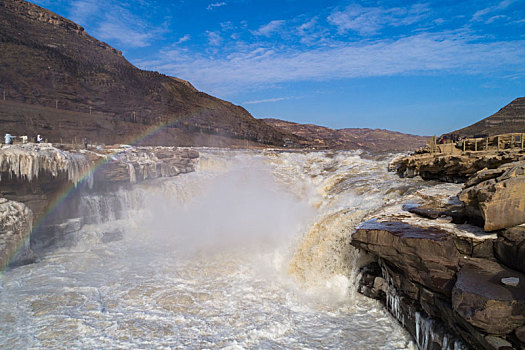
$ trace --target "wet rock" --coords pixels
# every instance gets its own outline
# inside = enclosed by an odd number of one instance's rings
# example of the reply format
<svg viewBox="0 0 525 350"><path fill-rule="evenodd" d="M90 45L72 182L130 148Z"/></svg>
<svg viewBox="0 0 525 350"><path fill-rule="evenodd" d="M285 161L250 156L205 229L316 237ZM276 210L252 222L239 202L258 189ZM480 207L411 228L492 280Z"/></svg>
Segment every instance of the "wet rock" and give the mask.
<svg viewBox="0 0 525 350"><path fill-rule="evenodd" d="M493 261L481 259L472 259L462 267L457 276L457 280L452 291L452 304L455 311L464 319L472 325L490 334L503 335L510 333L525 323L525 283L523 279L525 275L505 267ZM501 283L501 278L517 277L521 280L517 286L509 286Z"/></svg>
<svg viewBox="0 0 525 350"><path fill-rule="evenodd" d="M437 203L431 203L426 203L420 206L409 208L408 211L424 218L435 220L440 220L457 223L461 224L465 222L464 208L463 204L457 205L440 205Z"/></svg>
<svg viewBox="0 0 525 350"><path fill-rule="evenodd" d="M525 345L525 326L521 327L520 327L515 330L515 334L517 339L524 345Z"/></svg>
<svg viewBox="0 0 525 350"><path fill-rule="evenodd" d="M454 283L454 276L459 267L459 262L463 258L456 248L453 237L444 231L437 228L424 228L416 227L400 222L379 222L375 220L370 220L360 225L352 236L352 244L388 261L397 267L412 281L426 286L432 290L445 294L450 294Z"/></svg>
<svg viewBox="0 0 525 350"><path fill-rule="evenodd" d="M439 208L430 207L426 206L419 206L417 207L409 208L408 211L415 214L425 218L432 219L436 219L442 215L442 210Z"/></svg>
<svg viewBox="0 0 525 350"><path fill-rule="evenodd" d="M512 227L525 223L525 161L511 163L512 165L505 166L500 176L483 181L464 189L459 195L460 200L464 202L467 209L466 214L475 221L482 220L485 231L492 231Z"/></svg>
<svg viewBox="0 0 525 350"><path fill-rule="evenodd" d="M510 350L514 349L514 348L511 343L501 338L493 336L486 336L485 339L489 345L490 344L495 350Z"/></svg>
<svg viewBox="0 0 525 350"><path fill-rule="evenodd" d="M375 290L380 291L386 292L387 288L387 284L383 277L375 277L374 279L373 286Z"/></svg>
<svg viewBox="0 0 525 350"><path fill-rule="evenodd" d="M379 259L381 270L375 279L384 291L384 293L379 293L376 298L383 302L388 310L412 336L420 349L469 349L470 347L463 343L455 334L450 332L445 326L447 322L441 322L439 318L433 318L421 308L418 289L426 289L401 276L394 266L390 265L384 259ZM447 304L439 293L421 290L422 298L426 298L438 317L446 318L453 314L451 306ZM473 348L490 349L481 345L485 343L483 337L475 331L467 333L469 343ZM465 324L457 328L461 330L468 329L471 325ZM451 321L453 325L460 324L462 320L457 321ZM379 272L372 270L367 270L371 274ZM413 290L414 293L406 294L407 290ZM441 311L444 307L446 312Z"/></svg>
<svg viewBox="0 0 525 350"><path fill-rule="evenodd" d="M361 278L359 283L358 292L370 298L375 299L380 299L384 298L384 294L386 290L387 284L381 276L381 268L377 262L371 262L362 268L361 273Z"/></svg>
<svg viewBox="0 0 525 350"><path fill-rule="evenodd" d="M101 239L101 242L104 243L108 243L122 240L124 236L123 232L119 230L112 230L114 231L104 232L104 233Z"/></svg>
<svg viewBox="0 0 525 350"><path fill-rule="evenodd" d="M494 250L493 246L494 244L494 240L483 240L483 241L476 243L473 244L473 246L472 257L477 258L493 259L494 257Z"/></svg>
<svg viewBox="0 0 525 350"><path fill-rule="evenodd" d="M504 230L498 233L498 238L494 243L494 251L496 256L499 261L508 266L521 272L525 273L525 227L523 226L516 227Z"/></svg>

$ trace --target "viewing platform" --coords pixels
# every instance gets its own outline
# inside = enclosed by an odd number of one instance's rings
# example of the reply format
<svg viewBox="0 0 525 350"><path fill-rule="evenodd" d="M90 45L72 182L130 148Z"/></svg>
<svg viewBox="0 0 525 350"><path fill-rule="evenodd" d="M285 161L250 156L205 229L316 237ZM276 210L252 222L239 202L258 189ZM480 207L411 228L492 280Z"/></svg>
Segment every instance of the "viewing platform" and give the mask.
<svg viewBox="0 0 525 350"><path fill-rule="evenodd" d="M509 133L498 135L485 137L471 138L460 138L456 140L436 138L436 136L432 137L425 147L416 153L429 153L452 154L460 154L464 152L492 151L509 150L521 150L525 149L525 133Z"/></svg>

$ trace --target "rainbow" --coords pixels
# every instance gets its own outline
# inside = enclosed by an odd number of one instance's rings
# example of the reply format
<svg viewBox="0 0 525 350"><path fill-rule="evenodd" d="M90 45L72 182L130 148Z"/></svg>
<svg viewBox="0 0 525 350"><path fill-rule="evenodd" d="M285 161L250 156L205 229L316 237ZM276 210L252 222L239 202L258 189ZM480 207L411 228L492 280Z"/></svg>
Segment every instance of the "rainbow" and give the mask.
<svg viewBox="0 0 525 350"><path fill-rule="evenodd" d="M74 192L78 185L85 182L100 168L110 161L111 161L111 157L103 157L95 162L85 173L81 175L80 179L74 183L68 186L52 200L46 212L41 215L33 224L29 234L22 240L16 246L13 253L8 258L4 266L0 266L0 279L22 248L24 248L30 239L33 232L37 231L44 221L48 217L59 208L64 201ZM165 128L173 125L173 122L167 122L148 127L145 131L138 136L135 136L129 139L125 144L134 145L144 140ZM114 156L126 151L123 150L112 154Z"/></svg>

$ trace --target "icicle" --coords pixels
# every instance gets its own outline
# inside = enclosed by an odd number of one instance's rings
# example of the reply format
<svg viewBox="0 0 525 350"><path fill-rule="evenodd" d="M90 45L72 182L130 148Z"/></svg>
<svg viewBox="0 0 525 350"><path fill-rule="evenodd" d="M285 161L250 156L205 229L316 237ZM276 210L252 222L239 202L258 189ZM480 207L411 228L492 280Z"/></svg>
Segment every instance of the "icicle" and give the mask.
<svg viewBox="0 0 525 350"><path fill-rule="evenodd" d="M136 176L135 169L133 165L134 164L129 163L126 165L128 165L130 181L130 183L136 183Z"/></svg>
<svg viewBox="0 0 525 350"><path fill-rule="evenodd" d="M20 145L15 146L0 148L0 172L7 173L12 177L31 181L39 176L41 172L49 172L53 177L57 177L59 173L66 173L70 182L77 183L90 171L91 164L85 155L75 154L69 153L50 146Z"/></svg>

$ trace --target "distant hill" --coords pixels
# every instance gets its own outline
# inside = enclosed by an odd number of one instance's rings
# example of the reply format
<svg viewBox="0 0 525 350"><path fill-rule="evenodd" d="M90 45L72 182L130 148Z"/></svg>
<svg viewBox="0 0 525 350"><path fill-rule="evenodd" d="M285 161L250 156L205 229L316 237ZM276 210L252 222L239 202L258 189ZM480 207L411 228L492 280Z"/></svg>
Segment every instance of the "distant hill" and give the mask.
<svg viewBox="0 0 525 350"><path fill-rule="evenodd" d="M278 130L254 118L243 108L198 91L189 82L155 72L140 70L128 62L118 50L88 35L82 27L75 23L38 6L22 0L0 0L0 133L10 132L16 135L41 133L51 141L65 140L87 136L91 141L106 142L129 142L138 139L140 135L150 135L140 139L142 143L153 144L220 145L254 143L280 145L287 139L296 137ZM161 131L154 131L157 125L167 125ZM6 94L6 102L2 101L4 90Z"/></svg>
<svg viewBox="0 0 525 350"><path fill-rule="evenodd" d="M300 142L303 147L314 147L318 149L362 149L376 152L385 151L404 151L413 150L425 145L430 137L406 134L380 129L354 128L339 129L337 130L311 124L301 124L268 118L262 120L269 125L302 138Z"/></svg>
<svg viewBox="0 0 525 350"><path fill-rule="evenodd" d="M494 114L478 122L464 128L445 134L445 136L478 137L483 137L509 133L525 133L525 96L514 100Z"/></svg>

